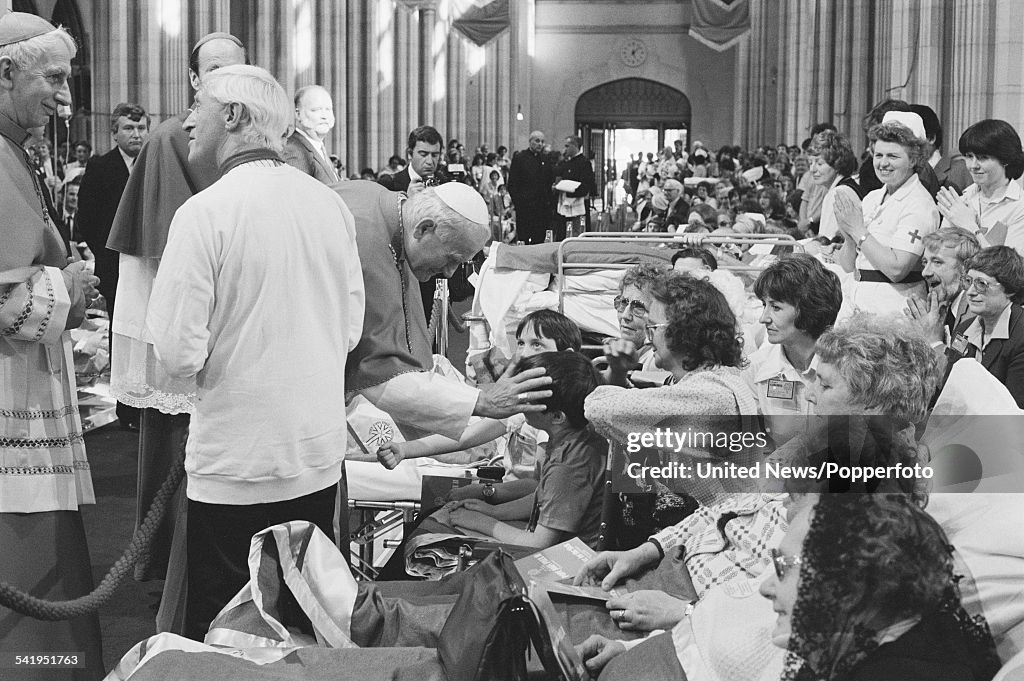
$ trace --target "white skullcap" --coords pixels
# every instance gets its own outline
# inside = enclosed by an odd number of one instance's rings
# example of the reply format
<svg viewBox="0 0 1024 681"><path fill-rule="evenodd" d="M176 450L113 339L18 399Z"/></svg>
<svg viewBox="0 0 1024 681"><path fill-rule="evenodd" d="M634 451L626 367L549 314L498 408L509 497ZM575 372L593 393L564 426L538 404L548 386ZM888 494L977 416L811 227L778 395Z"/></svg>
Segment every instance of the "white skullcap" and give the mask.
<svg viewBox="0 0 1024 681"><path fill-rule="evenodd" d="M483 225L489 225L489 212L481 195L475 190L467 185L455 181L439 185L434 188L437 195L447 206L471 222Z"/></svg>
<svg viewBox="0 0 1024 681"><path fill-rule="evenodd" d="M34 14L18 12L9 12L0 17L0 48L34 38L56 30L54 26L42 18Z"/></svg>
<svg viewBox="0 0 1024 681"><path fill-rule="evenodd" d="M893 122L901 124L912 132L914 136L922 140L926 139L925 129L922 118L919 114L912 112L889 111L885 113L882 122L883 124Z"/></svg>
<svg viewBox="0 0 1024 681"><path fill-rule="evenodd" d="M761 179L764 173L764 166L756 166L743 172L742 175L744 178L751 182L755 182Z"/></svg>

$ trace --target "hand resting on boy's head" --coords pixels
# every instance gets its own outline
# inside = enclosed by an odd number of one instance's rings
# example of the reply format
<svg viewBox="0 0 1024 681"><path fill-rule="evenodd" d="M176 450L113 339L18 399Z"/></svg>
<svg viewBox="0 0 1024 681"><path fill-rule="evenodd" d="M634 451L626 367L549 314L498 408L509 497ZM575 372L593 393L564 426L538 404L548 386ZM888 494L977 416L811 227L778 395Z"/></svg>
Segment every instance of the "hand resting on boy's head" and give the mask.
<svg viewBox="0 0 1024 681"><path fill-rule="evenodd" d="M552 380L541 366L516 374L517 363L509 364L498 381L492 384L480 386L480 393L474 413L479 416L501 419L520 413L545 411L545 406L533 402L551 397L553 391L542 389L551 384Z"/></svg>

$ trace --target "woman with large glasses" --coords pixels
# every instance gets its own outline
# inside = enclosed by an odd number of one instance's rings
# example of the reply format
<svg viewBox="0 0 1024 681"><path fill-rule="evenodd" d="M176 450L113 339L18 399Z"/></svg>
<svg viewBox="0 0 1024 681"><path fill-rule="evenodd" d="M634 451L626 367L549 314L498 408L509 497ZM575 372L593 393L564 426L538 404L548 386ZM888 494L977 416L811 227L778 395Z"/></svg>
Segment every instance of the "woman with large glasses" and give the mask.
<svg viewBox="0 0 1024 681"><path fill-rule="evenodd" d="M939 214L931 195L918 177L918 168L927 165L923 124L918 114L898 112L899 120L888 120L869 130L875 173L884 186L867 194L860 205L846 194L835 195L834 210L838 226L846 238L839 260L848 273L856 270L858 277L851 287L848 298L852 308L875 313L902 315L908 296L924 294L925 287L921 272L921 257L923 253L923 237L937 229Z"/></svg>
<svg viewBox="0 0 1024 681"><path fill-rule="evenodd" d="M613 300L619 324L620 335L619 339L610 339L606 345L606 356L610 367L604 374L605 381L617 385L627 385L627 374L637 368L648 371L654 368L653 348L647 339L644 329L652 301L650 290L656 280L671 268L666 264L641 263L627 270L621 281L619 294Z"/></svg>
<svg viewBox="0 0 1024 681"><path fill-rule="evenodd" d="M774 644L789 651L783 679L862 681L989 681L1000 665L984 619L972 619L961 606L949 541L940 526L906 495L823 494L806 496L807 503L797 512L783 541L773 554L775 571L760 587L761 594L770 600L778 617L772 635Z"/></svg>
<svg viewBox="0 0 1024 681"><path fill-rule="evenodd" d="M948 353L950 364L964 357L979 359L987 370L1008 388L1020 408L1024 408L1024 315L1019 303L1024 292L1024 258L1008 246L997 246L981 250L968 261L962 283L967 299L968 309L975 317L964 321L955 329Z"/></svg>
<svg viewBox="0 0 1024 681"><path fill-rule="evenodd" d="M936 199L945 224L959 227L977 235L983 246L998 242L1024 252L1024 191L1016 181L1024 172L1024 150L1019 136L1013 126L1003 120L985 119L969 127L960 137L959 148L974 181L960 196L951 188L944 187L939 190ZM990 232L1002 223L1003 227L996 232Z"/></svg>

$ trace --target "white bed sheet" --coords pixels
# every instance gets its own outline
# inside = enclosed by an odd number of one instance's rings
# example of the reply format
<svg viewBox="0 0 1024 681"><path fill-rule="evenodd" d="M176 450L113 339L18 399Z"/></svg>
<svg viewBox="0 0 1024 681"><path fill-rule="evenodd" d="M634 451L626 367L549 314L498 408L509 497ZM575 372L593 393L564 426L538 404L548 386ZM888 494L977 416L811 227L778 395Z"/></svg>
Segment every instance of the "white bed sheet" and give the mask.
<svg viewBox="0 0 1024 681"><path fill-rule="evenodd" d="M356 501L418 501L421 496L421 485L423 476L463 477L475 470L464 465L454 464L445 464L429 458L404 460L393 470L388 470L376 462L350 461L346 463L349 498Z"/></svg>

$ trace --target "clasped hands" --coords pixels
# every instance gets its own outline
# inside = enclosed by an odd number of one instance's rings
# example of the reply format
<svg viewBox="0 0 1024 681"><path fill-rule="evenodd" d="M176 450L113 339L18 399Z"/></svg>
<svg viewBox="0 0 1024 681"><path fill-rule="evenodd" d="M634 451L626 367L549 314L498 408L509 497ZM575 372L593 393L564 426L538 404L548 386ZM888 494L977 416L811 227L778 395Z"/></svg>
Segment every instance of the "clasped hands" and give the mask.
<svg viewBox="0 0 1024 681"><path fill-rule="evenodd" d="M945 317L949 307L950 301L943 301L939 299L939 295L937 289L932 289L924 298L913 296L907 299L907 306L904 310L904 314L915 322L927 339L932 342L945 342L944 331Z"/></svg>
<svg viewBox="0 0 1024 681"><path fill-rule="evenodd" d="M474 522L476 514L487 515L485 509L491 508L489 504L479 499L461 499L448 502L433 514L434 519L443 524L452 527L460 527L468 529L477 529Z"/></svg>
<svg viewBox="0 0 1024 681"><path fill-rule="evenodd" d="M954 226L959 227L973 233L978 232L980 228L978 221L978 215L956 191L948 187L941 187L936 196L936 204L939 211L945 220Z"/></svg>
<svg viewBox="0 0 1024 681"><path fill-rule="evenodd" d="M80 260L71 262L64 267L62 273L66 286L73 299L77 291L90 303L99 297L98 286L100 279L87 269L88 261Z"/></svg>
<svg viewBox="0 0 1024 681"><path fill-rule="evenodd" d="M833 202L833 210L839 229L845 236L856 244L860 243L861 238L867 231L864 223L863 210L860 202L853 191L847 187L836 187Z"/></svg>

